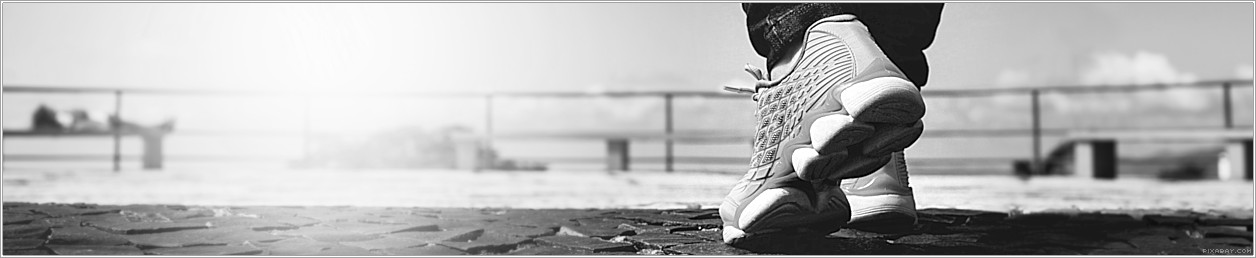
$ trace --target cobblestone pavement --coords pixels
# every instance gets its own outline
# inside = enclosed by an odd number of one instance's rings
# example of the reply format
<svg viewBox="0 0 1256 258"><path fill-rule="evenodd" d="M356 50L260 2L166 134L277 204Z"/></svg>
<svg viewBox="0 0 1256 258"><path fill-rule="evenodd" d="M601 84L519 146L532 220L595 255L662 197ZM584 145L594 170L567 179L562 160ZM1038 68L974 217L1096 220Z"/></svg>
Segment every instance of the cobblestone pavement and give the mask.
<svg viewBox="0 0 1256 258"><path fill-rule="evenodd" d="M671 210L597 209L512 209L274 206L216 207L168 205L116 205L3 203L3 254L8 255L220 255L243 254L278 255L447 255L477 254L550 255L678 254L711 255L772 254L1030 254L1039 255L1094 254L1114 255L1125 254L1252 254L1252 210L1217 211L1204 213L1182 210L1146 210L1052 211L1024 214L955 209L924 209L912 233L885 234L844 229L825 238L797 239L782 235L779 242L751 251L720 244L719 217L714 209Z"/></svg>

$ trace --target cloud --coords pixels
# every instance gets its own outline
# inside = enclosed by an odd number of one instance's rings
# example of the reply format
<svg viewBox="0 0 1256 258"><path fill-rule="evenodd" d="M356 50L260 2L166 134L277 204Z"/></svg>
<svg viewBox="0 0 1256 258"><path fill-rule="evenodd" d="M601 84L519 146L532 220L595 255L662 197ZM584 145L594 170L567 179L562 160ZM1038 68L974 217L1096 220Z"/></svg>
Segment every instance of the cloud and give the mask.
<svg viewBox="0 0 1256 258"><path fill-rule="evenodd" d="M1081 86L1098 87L1117 85L1144 85L1193 83L1198 81L1198 77L1194 74L1178 70L1166 56L1162 54L1140 51L1129 55L1120 53L1107 52L1094 54L1091 61L1078 75L1078 82ZM1190 111L1201 111L1208 108L1214 97L1207 90L1184 88L1177 88L1168 90L1150 91L1141 91L1123 94L1052 94L1049 98L1060 112L1129 112L1136 108L1163 108Z"/></svg>
<svg viewBox="0 0 1256 258"><path fill-rule="evenodd" d="M1253 79L1253 75L1254 69L1253 65L1249 64L1244 64L1236 67L1235 71L1235 75L1236 79L1245 79L1249 80Z"/></svg>
<svg viewBox="0 0 1256 258"><path fill-rule="evenodd" d="M1091 65L1080 73L1079 82L1083 85L1116 85L1139 84L1186 83L1196 82L1197 78L1194 74L1181 72L1176 69L1165 55L1140 51L1130 55L1126 55L1119 53L1099 53L1093 56Z"/></svg>

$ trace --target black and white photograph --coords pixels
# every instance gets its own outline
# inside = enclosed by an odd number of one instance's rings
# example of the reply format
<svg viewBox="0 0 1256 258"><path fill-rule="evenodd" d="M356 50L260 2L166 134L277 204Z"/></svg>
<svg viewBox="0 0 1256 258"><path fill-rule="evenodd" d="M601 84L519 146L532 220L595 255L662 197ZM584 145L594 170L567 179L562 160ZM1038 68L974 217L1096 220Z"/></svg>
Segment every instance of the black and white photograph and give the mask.
<svg viewBox="0 0 1256 258"><path fill-rule="evenodd" d="M860 256L1253 255L1253 144L1256 1L1161 2L805 1L0 1L2 165L3 256L171 256L587 256L642 255L751 256Z"/></svg>

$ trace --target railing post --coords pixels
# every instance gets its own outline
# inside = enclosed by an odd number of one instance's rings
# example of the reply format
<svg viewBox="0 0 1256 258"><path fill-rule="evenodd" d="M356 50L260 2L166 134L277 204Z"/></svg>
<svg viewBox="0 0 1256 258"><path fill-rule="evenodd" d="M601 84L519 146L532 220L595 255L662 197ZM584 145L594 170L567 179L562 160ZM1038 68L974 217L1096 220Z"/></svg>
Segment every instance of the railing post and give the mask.
<svg viewBox="0 0 1256 258"><path fill-rule="evenodd" d="M664 97L665 131L665 138L666 136L665 145L664 164L666 172L672 172L674 168L673 167L674 158L673 149L673 130L674 132L673 123L673 93L666 93L662 96Z"/></svg>
<svg viewBox="0 0 1256 258"><path fill-rule="evenodd" d="M1034 89L1030 91L1031 97L1032 139L1032 150L1033 156L1032 171L1040 172L1044 172L1045 167L1041 158L1041 131L1040 96L1040 89Z"/></svg>
<svg viewBox="0 0 1256 258"><path fill-rule="evenodd" d="M121 113L122 109L122 90L114 90L115 96L114 117L116 121L112 122L116 125L110 127L113 132L113 172L120 172L121 154L121 126L120 126L122 119Z"/></svg>
<svg viewBox="0 0 1256 258"><path fill-rule="evenodd" d="M482 147L476 147L484 149L477 149L477 153L487 151L493 151L493 102L494 96L490 93L485 95L485 124L484 139ZM477 160L478 165L476 171L483 169L493 169L493 160L482 160L485 159L489 159L496 158L496 155L478 155L481 160Z"/></svg>
<svg viewBox="0 0 1256 258"><path fill-rule="evenodd" d="M1229 129L1234 127L1233 117L1232 112L1233 112L1232 107L1231 91L1232 85L1228 82L1222 83L1222 105L1224 120L1223 119L1225 128Z"/></svg>

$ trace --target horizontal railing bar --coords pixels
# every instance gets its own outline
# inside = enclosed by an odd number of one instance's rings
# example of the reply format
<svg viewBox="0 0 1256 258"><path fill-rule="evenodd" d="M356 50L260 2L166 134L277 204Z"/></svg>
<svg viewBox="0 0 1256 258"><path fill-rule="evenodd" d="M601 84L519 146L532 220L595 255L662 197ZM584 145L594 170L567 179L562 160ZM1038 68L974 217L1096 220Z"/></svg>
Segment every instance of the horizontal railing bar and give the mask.
<svg viewBox="0 0 1256 258"><path fill-rule="evenodd" d="M120 91L126 94L183 95L249 95L295 97L404 97L455 97L478 98L491 96L496 97L654 97L666 95L685 97L749 98L745 95L716 92L684 91L603 92L453 92L431 91L424 92L408 91L307 91L303 92L295 91L219 89L168 89L146 88L101 88L16 85L3 87L3 92L10 93L113 93Z"/></svg>
<svg viewBox="0 0 1256 258"><path fill-rule="evenodd" d="M569 97L655 97L667 95L682 97L749 98L745 95L725 93L717 91L651 91L629 92L451 92L380 91L370 92L328 91L309 91L303 92L291 91L228 89L185 89L69 87L26 85L5 85L2 90L7 93L112 93L120 91L126 94L207 95L269 95L298 97L315 96L364 96L387 97ZM1253 80L1213 80L1189 83L1155 84L1136 84L1101 86L1052 86L1001 88L939 89L923 88L922 94L928 97L961 97L981 95L1026 94L1033 91L1048 92L1092 92L1158 90L1173 88L1195 88L1218 87L1228 84L1232 87L1251 87Z"/></svg>
<svg viewBox="0 0 1256 258"><path fill-rule="evenodd" d="M959 89L931 90L926 87L922 89L922 94L926 97L967 97L977 95L1030 94L1030 92L1037 91L1045 93L1061 92L1066 93L1089 92L1108 92L1113 91L1122 92L1152 90L1162 90L1172 88L1201 88L1222 87L1228 83L1232 87L1250 87L1254 84L1252 80L1212 80L1189 83L1147 84L1132 84L1087 86L1073 85L1005 88L981 88Z"/></svg>
<svg viewBox="0 0 1256 258"><path fill-rule="evenodd" d="M491 136L496 139L511 140L583 140L626 139L642 141L665 140L669 139L685 143L742 142L751 140L752 133L737 131L705 130L679 131L669 135L663 132L647 131L637 131L530 132L518 132L498 133ZM1073 129L1057 128L1042 129L1043 135L1094 134L1135 133L1167 133L1180 131L1197 134L1201 132L1220 132L1230 134L1252 129L1251 125L1229 129L1210 127L1135 128L1077 128ZM1031 129L927 129L922 136L930 138L995 137L1008 137L1027 136L1033 133ZM305 137L302 132L264 131L229 131L195 130L193 131L179 131L166 135L166 138L184 136L226 136L239 137L243 136L264 137ZM54 133L12 129L6 129L3 135L10 136L78 137L96 137L113 136L111 132ZM365 136L374 135L368 132L353 132L351 133L311 133L310 137ZM1208 138L1208 136L1197 136L1192 138Z"/></svg>
<svg viewBox="0 0 1256 258"><path fill-rule="evenodd" d="M113 154L3 154L3 158L7 161L71 161L75 160L86 161L91 161L95 160L104 161L112 161ZM267 157L245 156L213 155L175 155L162 157L167 161L252 161L257 162L268 161L283 162L297 160L301 157L285 157L271 156ZM137 155L121 155L122 160L141 160L143 156Z"/></svg>

